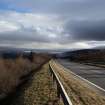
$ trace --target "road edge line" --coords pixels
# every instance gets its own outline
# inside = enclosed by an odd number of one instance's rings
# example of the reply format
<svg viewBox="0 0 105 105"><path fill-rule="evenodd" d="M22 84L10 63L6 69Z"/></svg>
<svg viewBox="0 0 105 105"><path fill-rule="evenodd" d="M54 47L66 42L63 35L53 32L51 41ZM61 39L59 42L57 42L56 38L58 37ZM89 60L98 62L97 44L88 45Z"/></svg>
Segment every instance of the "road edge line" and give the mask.
<svg viewBox="0 0 105 105"><path fill-rule="evenodd" d="M96 88L100 90L105 92L105 89L104 89L101 87L97 85L92 82L91 82L88 80L80 76L73 72L69 69L65 67L57 61L54 62L56 63L57 62L61 67L69 72L82 80L90 84Z"/></svg>

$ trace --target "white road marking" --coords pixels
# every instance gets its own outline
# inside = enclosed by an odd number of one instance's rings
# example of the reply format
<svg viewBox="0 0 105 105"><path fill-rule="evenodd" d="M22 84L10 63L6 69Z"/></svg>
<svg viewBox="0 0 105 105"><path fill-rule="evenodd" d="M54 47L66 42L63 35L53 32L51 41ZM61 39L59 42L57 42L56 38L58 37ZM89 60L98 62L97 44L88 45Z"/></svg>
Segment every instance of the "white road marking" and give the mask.
<svg viewBox="0 0 105 105"><path fill-rule="evenodd" d="M62 68L68 71L77 77L88 83L92 85L100 90L105 92L105 89L104 89L97 85L92 82L91 82L88 80L80 76L73 72L69 69L66 68L62 65L56 61Z"/></svg>

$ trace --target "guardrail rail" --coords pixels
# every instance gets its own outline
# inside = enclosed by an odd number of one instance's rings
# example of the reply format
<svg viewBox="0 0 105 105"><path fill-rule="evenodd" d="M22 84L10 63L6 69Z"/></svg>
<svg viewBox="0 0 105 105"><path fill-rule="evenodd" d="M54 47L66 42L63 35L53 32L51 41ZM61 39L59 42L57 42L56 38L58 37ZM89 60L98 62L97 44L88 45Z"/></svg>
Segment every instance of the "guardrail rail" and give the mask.
<svg viewBox="0 0 105 105"><path fill-rule="evenodd" d="M56 82L57 88L57 95L60 100L60 96L62 98L64 105L73 105L70 99L67 94L66 89L65 91L64 87L60 81L59 77L57 75L52 67L50 63L49 64L49 68L51 75L53 79L53 82Z"/></svg>

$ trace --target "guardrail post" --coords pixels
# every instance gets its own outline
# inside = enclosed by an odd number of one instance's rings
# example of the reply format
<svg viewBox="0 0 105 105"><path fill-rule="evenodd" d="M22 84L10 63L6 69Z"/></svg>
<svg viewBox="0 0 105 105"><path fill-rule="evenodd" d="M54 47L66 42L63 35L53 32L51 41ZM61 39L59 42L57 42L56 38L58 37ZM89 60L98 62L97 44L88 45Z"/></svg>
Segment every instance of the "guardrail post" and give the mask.
<svg viewBox="0 0 105 105"><path fill-rule="evenodd" d="M49 64L49 69L50 73L53 83L54 86L55 84L55 78L52 70L51 69L50 65Z"/></svg>
<svg viewBox="0 0 105 105"><path fill-rule="evenodd" d="M57 96L60 100L60 87L58 83L57 84Z"/></svg>
<svg viewBox="0 0 105 105"><path fill-rule="evenodd" d="M49 66L49 72L52 77L52 73L50 65Z"/></svg>

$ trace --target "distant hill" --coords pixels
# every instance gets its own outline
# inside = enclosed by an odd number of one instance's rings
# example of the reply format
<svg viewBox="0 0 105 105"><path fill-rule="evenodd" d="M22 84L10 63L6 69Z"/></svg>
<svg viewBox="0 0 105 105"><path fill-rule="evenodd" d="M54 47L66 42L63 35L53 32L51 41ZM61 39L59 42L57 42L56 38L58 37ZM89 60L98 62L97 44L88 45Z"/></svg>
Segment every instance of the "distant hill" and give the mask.
<svg viewBox="0 0 105 105"><path fill-rule="evenodd" d="M11 51L20 52L31 52L29 51L40 53L49 53L54 54L63 52L68 51L70 50L64 49L42 49L38 48L40 49L32 48L22 48L8 47L0 46L0 53L5 52Z"/></svg>
<svg viewBox="0 0 105 105"><path fill-rule="evenodd" d="M42 54L46 55L47 54L50 55L48 54L53 55L51 53L57 52L58 53L56 50L52 50L42 49L38 49L24 48L18 48L8 47L4 47L0 46L0 58L10 59L8 58L13 59L14 59L20 56L29 57L31 53L38 54L44 55Z"/></svg>
<svg viewBox="0 0 105 105"><path fill-rule="evenodd" d="M85 62L83 61L88 62L104 62L105 60L105 49L83 49L85 50L81 50L71 51L65 52L59 55L59 57L72 60L73 61L80 61L83 62L81 61Z"/></svg>

